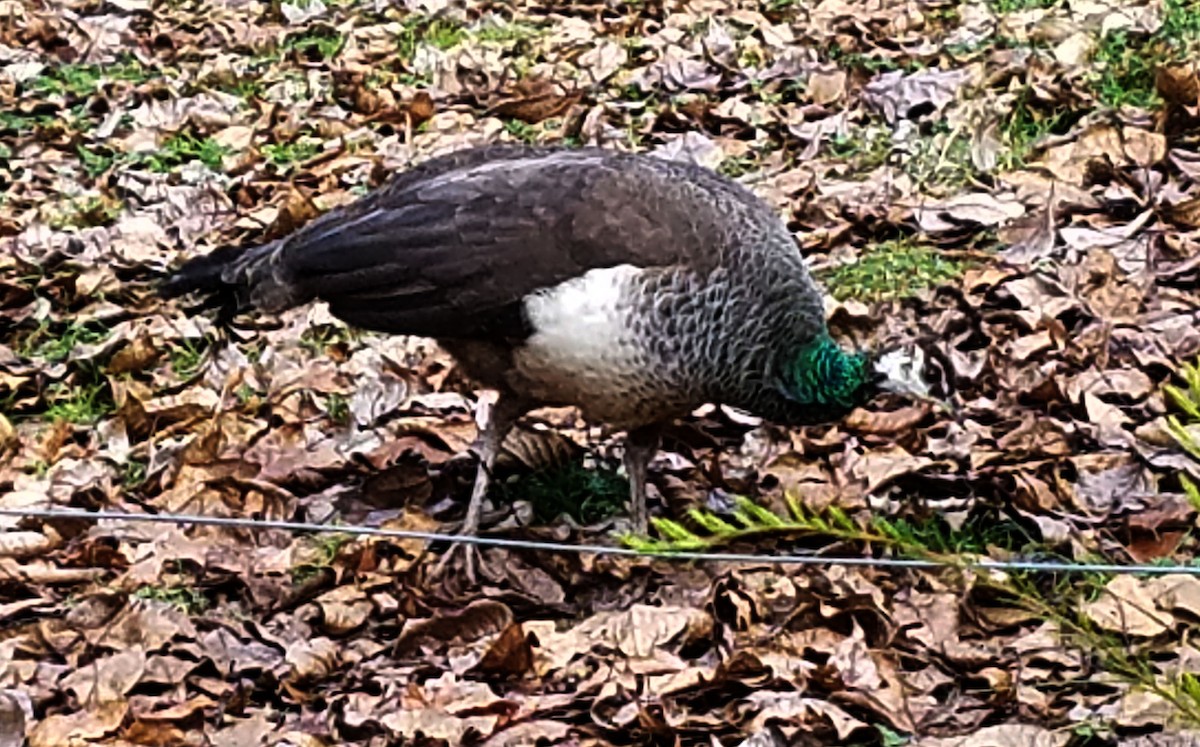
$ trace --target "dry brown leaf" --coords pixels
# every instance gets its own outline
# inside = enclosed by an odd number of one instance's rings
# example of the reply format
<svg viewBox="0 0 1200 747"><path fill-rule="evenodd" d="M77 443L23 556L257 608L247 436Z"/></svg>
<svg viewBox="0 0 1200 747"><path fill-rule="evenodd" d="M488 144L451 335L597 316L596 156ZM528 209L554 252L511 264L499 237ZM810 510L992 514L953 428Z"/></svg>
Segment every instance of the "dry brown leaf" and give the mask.
<svg viewBox="0 0 1200 747"><path fill-rule="evenodd" d="M1157 607L1152 588L1144 581L1125 574L1116 577L1106 585L1104 595L1096 601L1087 604L1083 610L1101 628L1127 635L1150 637L1156 636L1169 630L1172 620L1171 616Z"/></svg>
<svg viewBox="0 0 1200 747"><path fill-rule="evenodd" d="M0 533L0 557L18 558L44 554L56 547L59 543L55 538L39 532L17 531L5 531Z"/></svg>
<svg viewBox="0 0 1200 747"><path fill-rule="evenodd" d="M474 669L483 673L510 676L522 676L532 668L534 654L525 631L519 623L513 623L506 628L487 650Z"/></svg>
<svg viewBox="0 0 1200 747"><path fill-rule="evenodd" d="M121 701L140 681L145 671L146 663L146 653L139 648L116 653L80 667L71 673L60 682L63 688L74 693L81 702L107 703Z"/></svg>
<svg viewBox="0 0 1200 747"><path fill-rule="evenodd" d="M373 604L364 591L352 586L341 586L322 595L315 600L320 607L323 615L322 626L323 630L331 635L342 636L358 628L366 622L373 610Z"/></svg>
<svg viewBox="0 0 1200 747"><path fill-rule="evenodd" d="M53 714L35 724L28 735L29 747L61 747L65 745L97 741L112 733L118 728L128 712L129 706L123 702L106 702L87 710L81 710L68 714Z"/></svg>
<svg viewBox="0 0 1200 747"><path fill-rule="evenodd" d="M877 435L892 435L906 432L921 422L930 413L930 406L923 403L887 412L876 412L858 408L845 418L843 425L850 430Z"/></svg>
<svg viewBox="0 0 1200 747"><path fill-rule="evenodd" d="M1162 65L1157 67L1155 71L1155 88L1165 101L1172 105L1183 107L1192 107L1200 103L1200 79L1193 63L1182 65Z"/></svg>
<svg viewBox="0 0 1200 747"><path fill-rule="evenodd" d="M1010 723L993 725L982 728L970 735L959 737L924 737L913 742L914 747L1064 747L1072 736L1060 730L1049 729L1033 724Z"/></svg>

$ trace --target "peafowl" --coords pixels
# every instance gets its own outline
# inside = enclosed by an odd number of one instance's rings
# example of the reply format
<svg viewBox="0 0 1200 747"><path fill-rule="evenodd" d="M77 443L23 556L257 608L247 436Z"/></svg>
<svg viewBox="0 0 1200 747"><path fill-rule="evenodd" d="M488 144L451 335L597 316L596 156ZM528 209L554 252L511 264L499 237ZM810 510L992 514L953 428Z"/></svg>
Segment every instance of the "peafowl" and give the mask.
<svg viewBox="0 0 1200 747"><path fill-rule="evenodd" d="M378 332L435 338L474 381L499 393L476 442L480 462L461 533L476 534L492 468L505 435L524 413L542 406L577 406L586 419L626 431L624 460L631 487L632 524L641 533L647 529L646 484L648 462L658 448L661 427L707 402L729 405L781 424L811 424L838 419L889 385L876 354L844 350L832 339L826 325L822 298L791 235L774 211L741 185L695 164L596 148L486 146L440 155L402 173L359 200L330 211L284 238L254 247L225 247L186 262L160 285L164 297L198 294L230 313L252 310L272 314L320 299L346 324Z"/></svg>

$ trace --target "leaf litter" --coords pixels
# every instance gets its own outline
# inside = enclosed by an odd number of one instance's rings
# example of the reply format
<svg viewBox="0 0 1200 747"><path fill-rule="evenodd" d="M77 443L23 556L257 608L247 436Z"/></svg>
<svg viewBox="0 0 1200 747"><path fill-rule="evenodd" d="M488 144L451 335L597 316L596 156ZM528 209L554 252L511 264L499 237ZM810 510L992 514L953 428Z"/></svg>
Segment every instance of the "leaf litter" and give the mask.
<svg viewBox="0 0 1200 747"><path fill-rule="evenodd" d="M5 209L0 221L0 505L152 510L432 530L454 525L470 487L473 399L450 359L430 342L348 330L319 307L293 312L235 340L220 337L209 320L157 300L147 282L184 256L281 235L375 186L389 173L449 149L495 140L602 145L694 160L742 181L782 211L830 295L829 318L837 335L862 343L932 339L926 384L947 409L886 398L840 423L787 431L734 412L705 407L677 428L651 470L656 507L684 521L693 506L724 514L740 494L771 510L806 505L806 531L759 535L745 548L761 553L889 547L947 555L1191 564L1198 549L1187 475L1200 476L1200 453L1180 446L1192 427L1162 387L1200 353L1198 12L1189 2L788 2L370 4L353 0L229 3L0 3L0 173ZM484 550L479 590L426 582L435 556L423 542L234 529L4 519L0 726L5 743L62 744L903 744L971 747L1194 744L1200 703L1197 581L1189 576L1050 577L757 564L680 564L657 560ZM509 439L487 525L508 536L610 544L627 524L602 501L572 513L553 469L611 475L617 462L612 435L565 409L542 411Z"/></svg>

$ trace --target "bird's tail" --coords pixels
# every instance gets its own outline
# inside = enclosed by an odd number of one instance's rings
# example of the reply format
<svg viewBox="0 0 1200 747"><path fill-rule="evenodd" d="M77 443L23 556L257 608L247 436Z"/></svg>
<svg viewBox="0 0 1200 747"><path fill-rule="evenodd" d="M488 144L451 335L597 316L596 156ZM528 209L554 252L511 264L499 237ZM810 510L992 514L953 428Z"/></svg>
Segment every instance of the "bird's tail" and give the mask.
<svg viewBox="0 0 1200 747"><path fill-rule="evenodd" d="M158 292L164 298L171 299L191 294L210 295L220 293L227 285L222 278L224 270L235 263L249 251L249 247L221 247L208 254L190 259L160 282Z"/></svg>
<svg viewBox="0 0 1200 747"><path fill-rule="evenodd" d="M257 246L245 247L222 247L202 256L190 259L163 279L158 286L159 295L167 299L185 296L198 296L202 302L195 310L219 309L225 314L232 315L252 307L265 311L278 312L307 300L298 298L294 285L289 282L285 268L279 264L279 241Z"/></svg>

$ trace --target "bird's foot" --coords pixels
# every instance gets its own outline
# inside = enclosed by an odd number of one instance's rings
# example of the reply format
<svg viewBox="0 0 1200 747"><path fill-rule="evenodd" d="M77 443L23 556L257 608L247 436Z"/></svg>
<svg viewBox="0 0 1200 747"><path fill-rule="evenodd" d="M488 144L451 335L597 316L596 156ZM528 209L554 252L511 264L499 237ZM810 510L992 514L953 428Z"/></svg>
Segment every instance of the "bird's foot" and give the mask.
<svg viewBox="0 0 1200 747"><path fill-rule="evenodd" d="M460 550L463 554L464 564L463 574L468 584L472 586L477 585L477 569L479 562L479 551L473 544L455 543L446 551L433 570L432 579L437 580L446 578L446 572L451 566L454 557Z"/></svg>

